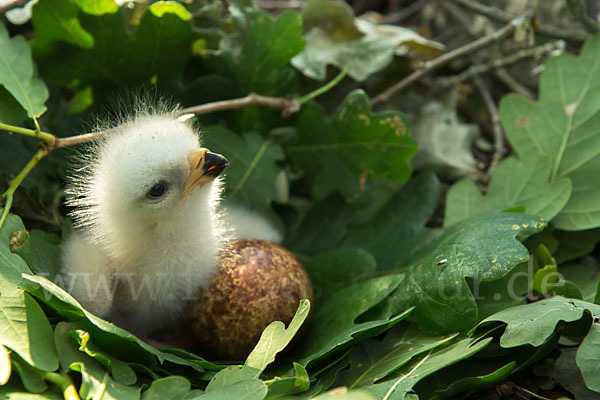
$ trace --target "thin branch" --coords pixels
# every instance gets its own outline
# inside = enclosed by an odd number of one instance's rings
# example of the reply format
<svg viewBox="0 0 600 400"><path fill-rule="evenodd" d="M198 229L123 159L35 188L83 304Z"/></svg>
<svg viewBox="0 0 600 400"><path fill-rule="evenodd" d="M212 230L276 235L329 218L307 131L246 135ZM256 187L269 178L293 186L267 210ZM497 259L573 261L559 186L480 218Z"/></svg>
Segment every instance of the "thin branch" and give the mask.
<svg viewBox="0 0 600 400"><path fill-rule="evenodd" d="M492 70L500 68L517 62L525 58L534 57L551 53L555 51L560 51L561 53L564 49L564 42L560 39L559 41L551 42L538 46L519 50L505 57L492 59L487 63L472 66L461 73L452 77L440 78L440 83L444 86L449 86L454 83L464 81Z"/></svg>
<svg viewBox="0 0 600 400"><path fill-rule="evenodd" d="M510 13L494 7L483 4L473 0L451 0L456 3L476 13L500 22L506 23L514 19L516 17ZM536 31L542 35L564 40L572 42L576 42L580 43L585 41L590 36L584 32L572 31L553 26L538 23L536 26Z"/></svg>
<svg viewBox="0 0 600 400"><path fill-rule="evenodd" d="M193 114L198 115L221 111L254 106L264 106L274 108L283 109L284 116L290 115L290 114L299 110L300 106L297 100L289 98L281 98L258 95L254 93L250 93L248 96L236 99L220 101L186 108L181 110L180 114Z"/></svg>
<svg viewBox="0 0 600 400"><path fill-rule="evenodd" d="M524 16L515 19L500 29L488 35L455 49L432 60L423 63L421 67L409 75L399 82L373 98L372 103L374 105L378 103L384 102L397 93L415 82L431 72L445 65L454 60L476 51L490 44L507 37L513 33L517 27L521 25L528 17Z"/></svg>
<svg viewBox="0 0 600 400"><path fill-rule="evenodd" d="M398 11L384 16L381 21L382 24L397 24L419 11L431 0L418 0L413 3L404 7Z"/></svg>
<svg viewBox="0 0 600 400"><path fill-rule="evenodd" d="M2 15L8 11L9 11L15 8L23 7L29 0L15 0L13 1L8 3L1 6L0 7L0 15Z"/></svg>
<svg viewBox="0 0 600 400"><path fill-rule="evenodd" d="M478 89L480 94L486 105L492 122L494 142L494 152L485 177L485 183L489 182L490 179L502 158L505 152L504 139L504 135L501 124L498 110L488 88L479 76L475 76L473 80Z"/></svg>
<svg viewBox="0 0 600 400"><path fill-rule="evenodd" d="M497 68L494 73L496 77L510 88L514 92L516 92L532 100L535 99L535 94L528 88L519 82L503 68Z"/></svg>

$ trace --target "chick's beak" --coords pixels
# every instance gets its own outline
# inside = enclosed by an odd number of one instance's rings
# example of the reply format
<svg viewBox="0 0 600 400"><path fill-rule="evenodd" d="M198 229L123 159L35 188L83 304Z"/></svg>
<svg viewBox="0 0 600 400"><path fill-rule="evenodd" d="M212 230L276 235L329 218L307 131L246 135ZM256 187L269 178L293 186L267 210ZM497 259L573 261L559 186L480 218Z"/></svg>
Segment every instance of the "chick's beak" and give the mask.
<svg viewBox="0 0 600 400"><path fill-rule="evenodd" d="M227 159L219 154L213 153L205 148L200 149L196 149L189 152L187 158L190 165L190 174L184 183L184 185L181 197L185 196L195 187L213 180L221 174L225 167L229 164Z"/></svg>

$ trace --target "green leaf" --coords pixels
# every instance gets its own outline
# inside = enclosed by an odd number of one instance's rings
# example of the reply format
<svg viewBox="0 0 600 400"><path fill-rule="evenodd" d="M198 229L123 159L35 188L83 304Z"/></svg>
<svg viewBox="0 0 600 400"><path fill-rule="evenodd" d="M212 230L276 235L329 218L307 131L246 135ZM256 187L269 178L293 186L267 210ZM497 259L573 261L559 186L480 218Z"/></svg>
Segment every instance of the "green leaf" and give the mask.
<svg viewBox="0 0 600 400"><path fill-rule="evenodd" d="M598 312L600 312L600 306L596 308L596 318L592 324L588 333L577 350L576 357L576 361L577 365L581 371L587 387L591 390L598 392L600 392L600 381L597 379L600 375L600 322L597 321Z"/></svg>
<svg viewBox="0 0 600 400"><path fill-rule="evenodd" d="M210 382L206 389L207 392L211 392L229 385L236 382L254 379L258 379L260 375L268 365L274 361L276 354L283 350L287 346L298 330L308 315L310 310L310 302L307 300L301 300L296 313L289 325L287 329L281 321L275 321L268 325L263 332L259 341L248 357L241 369L227 368L220 371L215 376Z"/></svg>
<svg viewBox="0 0 600 400"><path fill-rule="evenodd" d="M508 324L500 340L501 346L506 348L529 344L533 346L540 346L554 333L560 321L570 323L579 321L583 318L585 313L591 313L594 317L592 324L577 351L576 360L588 388L600 392L600 387L597 380L599 369L600 352L598 351L600 342L600 324L596 321L595 316L600 315L600 305L595 304L575 299L568 299L557 296L537 302L510 308L499 312L481 322L480 326L489 322L500 321Z"/></svg>
<svg viewBox="0 0 600 400"><path fill-rule="evenodd" d="M33 77L34 71L34 66L29 45L23 36L16 36L11 39L7 30L3 23L0 23L0 83L19 103L27 112L30 118L40 117L46 110L45 103L49 95L48 89L42 80Z"/></svg>
<svg viewBox="0 0 600 400"><path fill-rule="evenodd" d="M487 189L487 194L483 195L473 181L463 179L452 186L448 193L444 225L449 226L482 212L490 210L502 210L519 206L524 206L527 213L537 215L549 221L557 215L565 205L571 195L571 180L565 177L549 182L552 165L549 157L536 154L531 154L521 161L514 157L509 157L502 161L494 173Z"/></svg>
<svg viewBox="0 0 600 400"><path fill-rule="evenodd" d="M475 376L470 376L454 381L446 388L442 390L436 390L436 393L442 398L450 398L461 393L465 393L476 388L491 384L507 378L514 369L516 362L513 361L492 372Z"/></svg>
<svg viewBox="0 0 600 400"><path fill-rule="evenodd" d="M290 70L286 66L292 57L305 47L302 37L302 18L296 11L288 10L274 19L267 14L259 14L252 25L244 41L239 60L235 66L234 76L242 92L247 93L253 91L265 94L273 94L273 88L278 86L277 82L281 77L281 73Z"/></svg>
<svg viewBox="0 0 600 400"><path fill-rule="evenodd" d="M35 229L28 231L30 235L23 245L14 250L14 253L19 255L24 260L34 273L47 277L52 281L60 271L61 266L60 262L61 258L60 237L40 230Z"/></svg>
<svg viewBox="0 0 600 400"><path fill-rule="evenodd" d="M333 116L327 117L322 107L314 103L307 104L301 111L298 117L296 138L285 146L286 153L298 170L304 171L313 184L312 194L318 199L322 198L332 191L337 190L350 202L367 189L366 183L373 178L385 178L397 181L407 181L410 176L410 167L408 161L416 152L416 144L408 133L408 124L404 116L397 112L371 113L367 96L361 89L350 93L339 106Z"/></svg>
<svg viewBox="0 0 600 400"><path fill-rule="evenodd" d="M32 284L28 291L59 315L68 320L84 323L88 331L99 348L108 349L116 354L120 354L122 359L146 365L155 366L161 362L166 369L166 362L185 367L190 369L190 375L197 376L197 372L205 372L205 367L216 371L222 368L199 358L187 359L167 352L161 351L149 345L132 334L92 314L83 308L71 295L55 284L42 276L24 274L23 277ZM177 368L178 374L182 374L185 368Z"/></svg>
<svg viewBox="0 0 600 400"><path fill-rule="evenodd" d="M559 272L564 280L572 282L576 285L582 296L582 299L589 302L594 302L597 292L598 286L600 282L600 275L595 265L571 264L570 265L560 266Z"/></svg>
<svg viewBox="0 0 600 400"><path fill-rule="evenodd" d="M282 169L277 164L285 159L282 148L270 140L266 140L256 132L251 132L240 136L231 131L219 126L211 126L206 128L204 136L204 145L213 151L224 155L228 160L230 164L226 169L227 179L225 180L228 200L242 204L246 207L252 208L272 218L277 218L270 206L273 201L283 203L287 201L288 192L287 179Z"/></svg>
<svg viewBox="0 0 600 400"><path fill-rule="evenodd" d="M348 3L332 0L312 0L305 4L302 14L306 33L304 37L307 43L302 52L292 59L292 64L306 76L318 80L325 80L328 65L333 65L341 69L349 66L348 75L357 81L362 81L391 63L395 55L407 55L409 49L431 56L438 56L443 45L426 39L409 29L394 25L377 24L370 21L368 17L355 19L353 9Z"/></svg>
<svg viewBox="0 0 600 400"><path fill-rule="evenodd" d="M375 397L371 394L365 391L361 390L349 390L347 391L343 388L337 388L330 391L314 397L315 400L375 400Z"/></svg>
<svg viewBox="0 0 600 400"><path fill-rule="evenodd" d="M389 319L379 319L356 323L356 319L363 313L379 303L400 284L404 277L400 275L390 275L363 281L340 290L323 299L320 307L315 309L311 318L311 322L302 338L295 353L295 361L303 366L326 355L339 351L348 346L353 339L371 337L387 329L408 316L411 310L405 311Z"/></svg>
<svg viewBox="0 0 600 400"><path fill-rule="evenodd" d="M111 0L96 0L92 2L85 0L71 0L80 7L81 10L87 14L93 15L97 15L112 14L118 12L118 4Z"/></svg>
<svg viewBox="0 0 600 400"><path fill-rule="evenodd" d="M26 362L17 356L13 356L13 365L15 370L20 377L24 387L28 392L33 393L41 393L45 392L49 388L42 376L43 372L31 366Z"/></svg>
<svg viewBox="0 0 600 400"><path fill-rule="evenodd" d="M351 389L371 385L385 377L401 367L413 358L438 347L453 339L456 335L437 336L424 333L411 324L406 324L402 326L396 326L381 340L374 339L360 343L352 352L350 368L341 373L336 384L347 386Z"/></svg>
<svg viewBox="0 0 600 400"><path fill-rule="evenodd" d="M198 396L188 397L187 400L261 400L266 397L268 390L267 386L263 381L256 379L252 380L246 380L235 382L230 385L218 388L210 392L205 393Z"/></svg>
<svg viewBox="0 0 600 400"><path fill-rule="evenodd" d="M424 173L412 179L402 187L383 209L374 217L364 224L349 228L347 236L343 239L340 245L347 247L361 247L372 253L377 260L378 269L396 269L406 267L411 256L428 242L432 235L432 229L425 228L425 224L430 217L438 203L441 192L441 184L435 175L431 173Z"/></svg>
<svg viewBox="0 0 600 400"><path fill-rule="evenodd" d="M80 8L74 2L59 0L45 0L35 4L32 13L32 23L39 38L45 41L59 40L73 44L83 48L89 49L94 46L94 37L82 27L77 17Z"/></svg>
<svg viewBox="0 0 600 400"><path fill-rule="evenodd" d="M598 242L600 242L600 229L591 229L593 230L575 231L569 231L555 230L551 233L558 240L559 247L553 255L559 265L564 263L564 262L579 258L590 253Z"/></svg>
<svg viewBox="0 0 600 400"><path fill-rule="evenodd" d="M525 344L529 344L536 347L542 345L555 330L559 321L572 322L580 320L588 309L593 314L600 314L600 306L574 299L567 299L557 296L537 302L505 309L483 320L479 326L495 321L507 323L506 329L500 340L501 347L515 347Z"/></svg>
<svg viewBox="0 0 600 400"><path fill-rule="evenodd" d="M308 255L313 255L328 251L335 251L341 240L347 235L347 226L352 217L355 208L347 204L341 196L337 194L333 194L313 204L305 216L301 219L300 226L296 229L288 229L284 246L289 249L295 252ZM290 199L291 205L295 199Z"/></svg>
<svg viewBox="0 0 600 400"><path fill-rule="evenodd" d="M362 281L373 276L375 272L376 262L373 256L368 252L362 249L346 248L338 248L333 250L321 253L315 256L301 261L303 266L308 273L311 281L316 302L319 302L321 298L326 297L337 290ZM339 273L344 270L343 274Z"/></svg>
<svg viewBox="0 0 600 400"><path fill-rule="evenodd" d="M82 381L79 391L82 398L92 398L101 397L104 399L113 399L117 400L130 399L140 399L140 388L124 385L112 380L104 367L92 358L79 350L77 345L71 338L70 333L77 329L77 325L72 323L59 322L55 329L54 336L54 340L59 353L61 368L63 372L75 371L80 373Z"/></svg>
<svg viewBox="0 0 600 400"><path fill-rule="evenodd" d="M394 57L395 45L375 35L365 36L349 41L337 41L326 32L320 29L313 29L304 36L306 43L304 50L292 59L292 65L307 77L321 81L325 79L328 65L333 65L342 70L350 63L348 75L358 81L363 81L368 77L391 63Z"/></svg>
<svg viewBox="0 0 600 400"><path fill-rule="evenodd" d="M283 323L279 321L272 322L263 332L259 341L245 362L244 367L252 368L260 374L268 365L274 361L276 354L283 350L290 342L308 316L310 309L310 301L306 300L301 300L297 311L294 317L286 329Z"/></svg>
<svg viewBox="0 0 600 400"><path fill-rule="evenodd" d="M351 6L346 3L333 0L308 0L304 6L302 12L302 18L307 32L316 27L321 28L338 41L346 41L358 38L364 35L355 24L354 12Z"/></svg>
<svg viewBox="0 0 600 400"><path fill-rule="evenodd" d="M187 379L177 376L170 376L159 379L153 381L149 389L148 389L142 393L142 400L166 400L171 399L175 400L184 398L189 393L191 388L190 383Z"/></svg>
<svg viewBox="0 0 600 400"><path fill-rule="evenodd" d="M35 58L44 77L77 92L91 86L95 101L100 101L109 94L114 102L114 88L118 87L123 89L128 87L138 89L142 85L148 86L155 81L162 90L170 92L182 92L175 84L180 79L190 51L191 35L191 26L189 14L183 6L174 2L165 1L152 4L142 16L138 27L132 33L128 33L121 9L97 2L79 14L78 18L82 28L94 38L93 47L86 49L61 41L37 40L32 43ZM46 26L34 26L39 37L38 29ZM83 2L79 2L80 7L86 7Z"/></svg>
<svg viewBox="0 0 600 400"><path fill-rule="evenodd" d="M453 226L422 248L409 261L411 266L406 273L407 277L389 300L397 311L404 309L409 305L416 307L413 316L421 328L437 333L466 332L477 323L477 305L465 279L469 277L478 280L489 281L501 278L517 265L528 260L530 252L516 239L526 237L543 229L546 224L536 217L524 214L489 212L469 219Z"/></svg>
<svg viewBox="0 0 600 400"><path fill-rule="evenodd" d="M535 290L539 293L549 293L552 286L558 282L559 278L557 264L547 248L542 244L538 246L535 255L535 260L540 267L536 272L533 278L532 287Z"/></svg>
<svg viewBox="0 0 600 400"><path fill-rule="evenodd" d="M38 303L28 294L16 286L21 283L21 274L30 272L26 265L21 258L10 251L9 245L13 232L25 229L18 217L10 215L0 231L0 344L12 350L33 366L44 371L54 371L58 365L57 353L52 341L52 330L49 322Z"/></svg>
<svg viewBox="0 0 600 400"><path fill-rule="evenodd" d="M72 336L79 344L79 350L84 352L88 355L93 358L101 364L109 371L114 380L125 385L131 385L136 382L137 378L133 370L124 362L101 351L90 342L90 333L80 329L72 332Z"/></svg>
<svg viewBox="0 0 600 400"><path fill-rule="evenodd" d="M491 281L484 281L474 280L470 285L471 291L477 303L478 314L477 317L479 321L497 312L507 308L526 303L528 293L531 289L531 280L535 272L533 263L528 262L519 264L506 275L499 279Z"/></svg>
<svg viewBox="0 0 600 400"><path fill-rule="evenodd" d="M23 108L16 100L4 87L0 86L0 122L1 122L13 125L19 125L27 118L27 114Z"/></svg>
<svg viewBox="0 0 600 400"><path fill-rule="evenodd" d="M571 197L565 206L553 221L558 228L568 230L581 230L600 226L600 210L597 206L597 200L600 196L600 188L589 179L600 171L600 136L596 130L600 117L600 91L596 90L595 84L600 78L600 61L597 56L600 49L600 35L594 35L586 42L579 57L566 53L546 61L541 77L539 101L534 102L515 94L506 95L500 103L500 116L508 139L521 160L525 160L538 154L550 156L551 163L550 183L557 182L566 176L571 179L573 189Z"/></svg>
<svg viewBox="0 0 600 400"><path fill-rule="evenodd" d="M289 375L282 376L278 376L265 382L268 387L268 393L267 398L275 398L296 393L307 391L310 387L310 378L305 368L301 365L294 362L293 365L293 369Z"/></svg>
<svg viewBox="0 0 600 400"><path fill-rule="evenodd" d="M11 361L10 354L6 347L0 344L0 387L6 384L10 378L11 374Z"/></svg>
<svg viewBox="0 0 600 400"><path fill-rule="evenodd" d="M470 357L485 348L493 338L488 338L480 340L480 338L466 338L461 340L456 339L444 346L436 348L421 356L416 358L395 372L390 379L385 382L365 387L366 390L374 394L379 398L383 398L404 399L417 383L426 377L448 366Z"/></svg>

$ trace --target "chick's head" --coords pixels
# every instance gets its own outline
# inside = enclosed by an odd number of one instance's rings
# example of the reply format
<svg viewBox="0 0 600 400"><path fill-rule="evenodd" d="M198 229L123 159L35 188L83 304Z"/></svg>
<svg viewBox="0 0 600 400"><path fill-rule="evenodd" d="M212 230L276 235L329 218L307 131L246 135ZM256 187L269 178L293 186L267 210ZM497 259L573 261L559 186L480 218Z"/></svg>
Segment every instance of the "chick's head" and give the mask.
<svg viewBox="0 0 600 400"><path fill-rule="evenodd" d="M91 235L102 243L117 256L125 255L133 249L143 250L148 246L155 246L157 241L174 240L188 229L197 229L192 225L202 221L206 235L214 234L210 225L215 219L215 208L220 198L220 184L218 176L228 163L226 159L201 147L198 135L189 124L180 121L169 115L147 115L137 117L106 134L87 158L87 166L73 177L67 191L70 197L69 202L75 209L72 214L77 226L88 229Z"/></svg>

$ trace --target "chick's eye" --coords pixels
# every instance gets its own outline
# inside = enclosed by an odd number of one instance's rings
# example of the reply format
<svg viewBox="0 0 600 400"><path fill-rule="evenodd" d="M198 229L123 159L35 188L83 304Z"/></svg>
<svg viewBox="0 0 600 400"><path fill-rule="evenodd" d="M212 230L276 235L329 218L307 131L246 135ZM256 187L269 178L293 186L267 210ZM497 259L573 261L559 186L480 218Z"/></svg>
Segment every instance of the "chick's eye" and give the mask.
<svg viewBox="0 0 600 400"><path fill-rule="evenodd" d="M147 191L146 197L149 199L155 200L159 199L164 196L165 193L167 192L168 186L166 182L160 181L152 186L148 192Z"/></svg>

